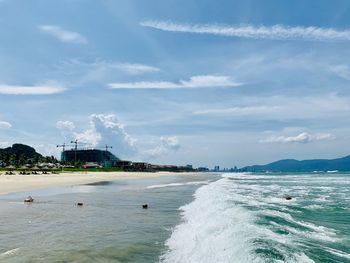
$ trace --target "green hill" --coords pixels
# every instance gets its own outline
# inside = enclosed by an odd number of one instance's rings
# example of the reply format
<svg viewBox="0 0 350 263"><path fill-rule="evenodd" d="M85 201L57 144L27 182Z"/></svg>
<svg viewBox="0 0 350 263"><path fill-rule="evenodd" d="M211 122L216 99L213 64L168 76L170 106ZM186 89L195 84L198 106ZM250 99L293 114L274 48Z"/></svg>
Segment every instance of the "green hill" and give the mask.
<svg viewBox="0 0 350 263"><path fill-rule="evenodd" d="M8 147L3 149L0 149L0 163L10 165L14 165L16 166L21 165L39 163L37 162L41 161L45 160L45 157L38 153L37 153L35 149L29 146L22 144L13 144L12 147Z"/></svg>

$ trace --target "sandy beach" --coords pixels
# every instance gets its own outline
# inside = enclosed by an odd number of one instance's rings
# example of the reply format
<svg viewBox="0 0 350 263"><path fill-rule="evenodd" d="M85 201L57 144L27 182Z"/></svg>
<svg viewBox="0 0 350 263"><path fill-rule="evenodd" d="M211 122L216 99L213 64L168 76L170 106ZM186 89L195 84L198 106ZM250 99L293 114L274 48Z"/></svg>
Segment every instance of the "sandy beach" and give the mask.
<svg viewBox="0 0 350 263"><path fill-rule="evenodd" d="M197 174L200 173L182 173L160 172L155 173L137 172L76 172L68 173L64 172L59 174L19 175L18 173L14 175L8 175L0 174L0 195L16 192L28 191L52 187L63 186L68 186L91 183L103 181L110 181L122 179L150 178L164 176L174 176L172 175L181 176Z"/></svg>

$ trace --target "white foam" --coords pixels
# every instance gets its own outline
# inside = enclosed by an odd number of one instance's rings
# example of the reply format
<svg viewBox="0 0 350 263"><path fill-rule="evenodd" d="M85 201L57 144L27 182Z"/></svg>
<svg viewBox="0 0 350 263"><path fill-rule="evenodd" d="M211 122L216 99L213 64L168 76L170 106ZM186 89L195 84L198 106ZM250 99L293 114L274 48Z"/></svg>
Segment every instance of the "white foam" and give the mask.
<svg viewBox="0 0 350 263"><path fill-rule="evenodd" d="M320 231L322 232L315 232L311 231L299 230L295 228L287 226L284 226L280 224L273 222L269 222L273 225L276 226L280 229L283 229L289 232L290 235L294 235L296 237L294 238L308 239L312 239L322 241L332 242L336 242L340 240L333 235L328 235L330 234Z"/></svg>
<svg viewBox="0 0 350 263"><path fill-rule="evenodd" d="M163 184L147 186L147 189L149 189L162 188L169 187L183 186L190 185L198 185L207 184L210 182L208 181L192 181L194 182L178 183Z"/></svg>
<svg viewBox="0 0 350 263"><path fill-rule="evenodd" d="M210 262L260 262L260 260L254 258L250 252L253 248L248 242L251 237L247 236L253 232L248 230L252 225L253 218L252 214L238 206L229 206L227 196L225 195L223 187L228 180L225 178L202 187L197 190L195 194L195 200L191 203L181 208L183 219L183 223L177 226L166 243L170 250L161 257L161 262L199 262L203 263Z"/></svg>
<svg viewBox="0 0 350 263"><path fill-rule="evenodd" d="M235 193L236 186L231 179L226 177L217 181L201 187L195 193L193 202L180 208L182 212L182 223L175 227L170 238L165 242L169 250L161 256L160 261L170 263L191 262L195 263L230 262L265 262L267 258L261 258L259 254L255 253L258 245L254 242L258 239L275 244L275 249L285 255L289 254L283 246L287 246L291 248L295 248L292 236L279 234L274 232L266 227L256 224L259 213L251 211L236 203L239 201L244 202L248 200L246 195ZM287 258L287 262L314 262L304 254L296 253Z"/></svg>
<svg viewBox="0 0 350 263"><path fill-rule="evenodd" d="M344 189L337 194L344 194L343 200L346 200L348 193L347 185L350 185L350 181L348 177L343 180L333 175L287 175L279 176L267 174L232 173L224 174L222 179L208 184L197 189L193 202L181 208L183 222L174 228L170 238L166 242L168 249L160 258L161 262L177 263L184 262L204 262L266 262L266 255L259 249L272 249L284 257L283 262L314 262L304 252L303 244L305 240L319 244L343 242L344 238L336 230L303 218L303 212L296 208L321 209L334 198L334 193L339 187L339 183ZM330 253L348 259L350 255L338 250L326 250ZM282 218L290 223L277 223L273 220L266 222L266 216L270 216L275 219ZM284 200L285 195L293 195L293 200ZM283 229L287 232L279 232ZM274 262L279 262L276 258Z"/></svg>
<svg viewBox="0 0 350 263"><path fill-rule="evenodd" d="M182 186L186 184L183 183L172 183L168 184L163 184L155 185L147 186L147 189L162 188L169 187Z"/></svg>
<svg viewBox="0 0 350 263"><path fill-rule="evenodd" d="M21 248L15 248L13 249L12 249L0 254L0 257L4 257L11 256L15 255L19 250Z"/></svg>
<svg viewBox="0 0 350 263"><path fill-rule="evenodd" d="M285 226L284 228L291 232L295 233L296 234L297 233L306 237L310 237L314 239L317 239L332 242L336 242L341 240L336 235L336 231L333 229L313 224L313 223L295 220L290 214L278 211L268 210L262 212L262 214L278 217L285 219L285 220L309 229L310 230L306 232L304 231L299 231L295 229Z"/></svg>
<svg viewBox="0 0 350 263"><path fill-rule="evenodd" d="M314 204L312 205L305 206L305 208L313 210L321 209L324 207L322 205Z"/></svg>
<svg viewBox="0 0 350 263"><path fill-rule="evenodd" d="M301 253L296 255L295 254L295 258L294 261L300 263L314 263L314 261L308 257L303 253Z"/></svg>
<svg viewBox="0 0 350 263"><path fill-rule="evenodd" d="M348 259L350 259L350 254L347 253L342 251L331 248L326 248L326 252L327 251L332 254L337 256L340 257Z"/></svg>

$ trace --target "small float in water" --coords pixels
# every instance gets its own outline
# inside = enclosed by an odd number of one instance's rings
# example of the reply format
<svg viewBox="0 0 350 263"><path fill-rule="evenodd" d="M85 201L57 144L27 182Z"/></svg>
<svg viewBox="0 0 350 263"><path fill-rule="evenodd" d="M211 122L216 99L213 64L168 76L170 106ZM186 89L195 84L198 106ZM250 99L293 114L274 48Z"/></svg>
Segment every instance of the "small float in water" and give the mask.
<svg viewBox="0 0 350 263"><path fill-rule="evenodd" d="M285 198L283 199L288 200L292 200L294 198L292 196L288 195L283 197Z"/></svg>
<svg viewBox="0 0 350 263"><path fill-rule="evenodd" d="M29 196L23 200L25 201L23 202L27 203L31 203L35 200L30 196Z"/></svg>

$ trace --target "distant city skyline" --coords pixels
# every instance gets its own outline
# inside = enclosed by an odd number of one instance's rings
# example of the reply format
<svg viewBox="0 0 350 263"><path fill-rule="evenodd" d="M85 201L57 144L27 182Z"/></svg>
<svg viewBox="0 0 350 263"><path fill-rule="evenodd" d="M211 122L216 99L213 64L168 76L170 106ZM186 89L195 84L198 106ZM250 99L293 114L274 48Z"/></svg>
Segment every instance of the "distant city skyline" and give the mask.
<svg viewBox="0 0 350 263"><path fill-rule="evenodd" d="M163 164L230 167L263 164L286 158L305 159L342 157L350 154L350 49L350 2L345 0L303 1L256 0L238 1L181 0L119 1L67 0L55 1L33 0L28 1L2 0L0 4L0 149L17 142L33 146L42 154L59 156L61 149L55 146L76 139L90 147L114 146L111 151L122 159Z"/></svg>

